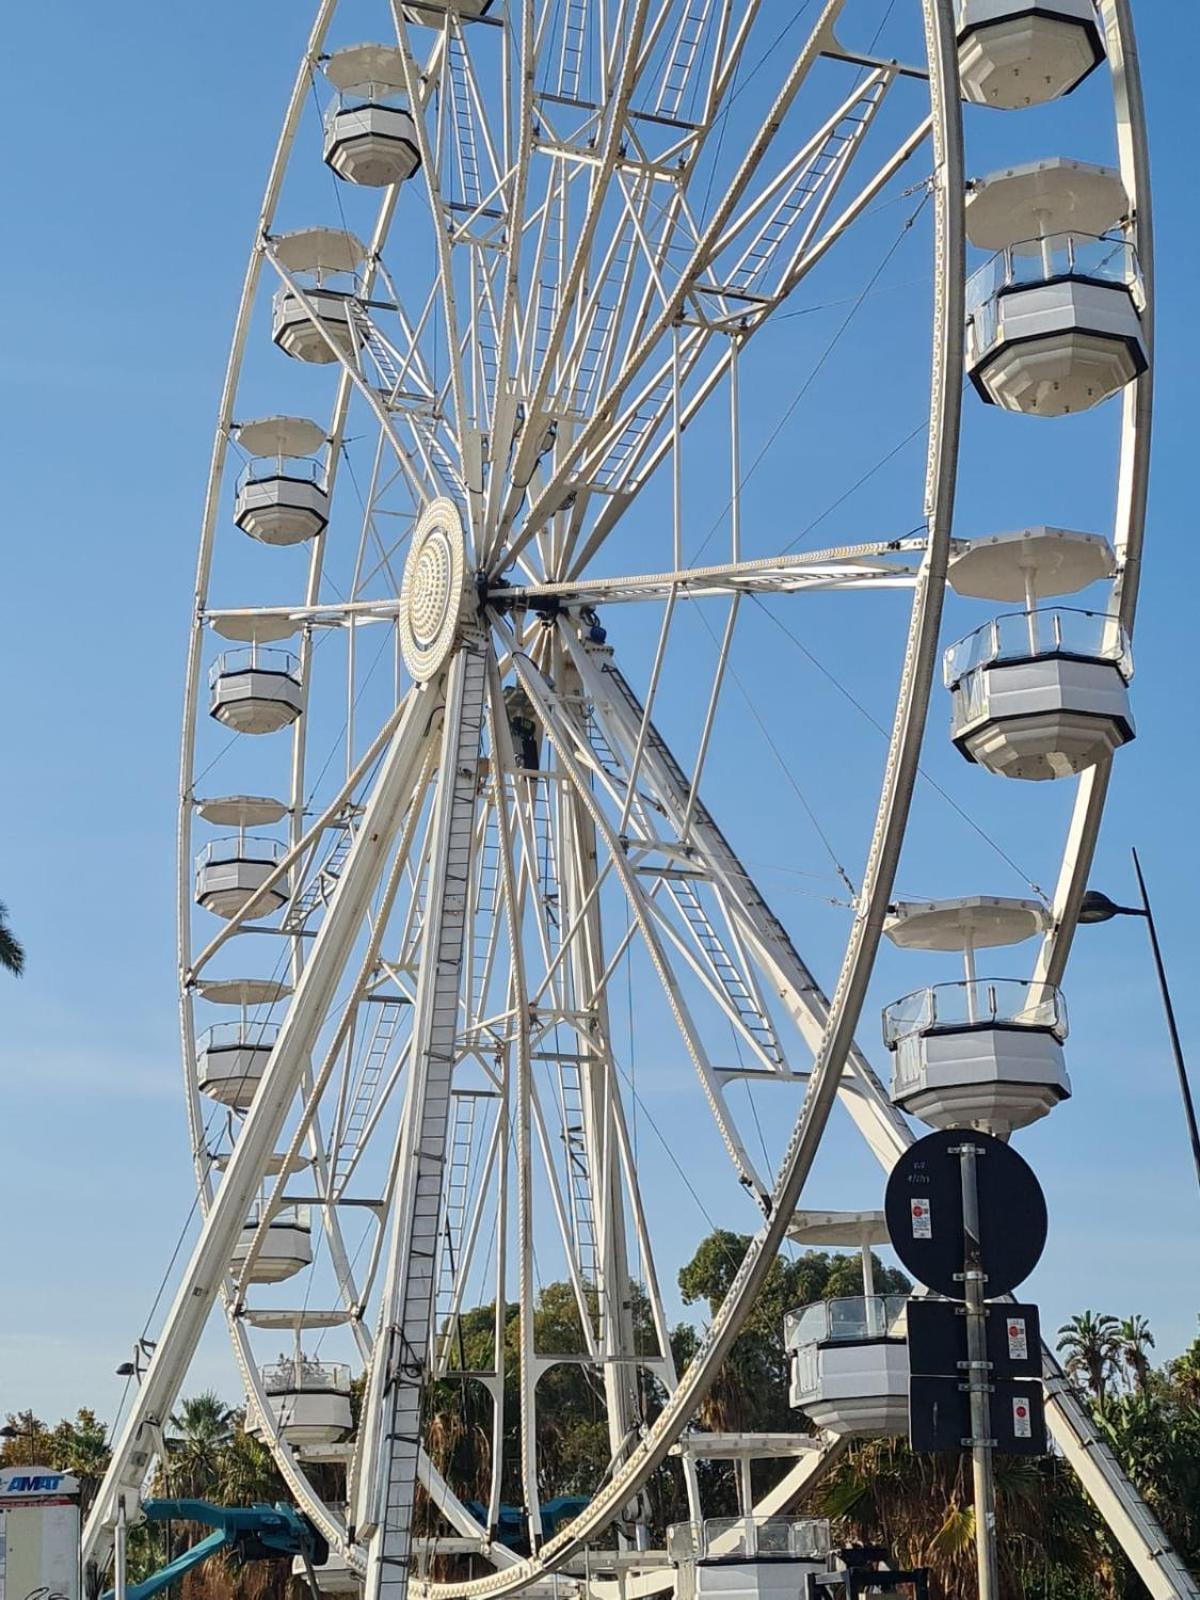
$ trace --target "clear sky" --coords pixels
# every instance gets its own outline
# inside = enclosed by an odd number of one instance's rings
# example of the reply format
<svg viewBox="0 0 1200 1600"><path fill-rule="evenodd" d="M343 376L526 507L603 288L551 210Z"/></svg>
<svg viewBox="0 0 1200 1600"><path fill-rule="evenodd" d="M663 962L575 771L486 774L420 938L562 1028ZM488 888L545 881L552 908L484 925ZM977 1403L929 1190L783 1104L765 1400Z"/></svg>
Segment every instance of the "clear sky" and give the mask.
<svg viewBox="0 0 1200 1600"><path fill-rule="evenodd" d="M6 670L0 892L29 956L27 976L0 982L0 1410L28 1405L53 1418L86 1403L111 1416L121 1388L113 1372L144 1322L193 1199L177 1058L173 885L177 747L189 602L203 480L228 333L263 180L310 9L291 0L178 8L137 2L115 9L62 0L54 8L16 7L9 28L6 332L0 351L8 533L3 585ZM1196 257L1194 67L1200 32L1193 6L1136 5L1151 122L1159 260L1156 453L1134 689L1139 740L1119 758L1094 882L1119 899L1131 897L1128 845L1140 847L1175 984L1183 1036L1200 1072L1200 877L1196 855L1195 588L1185 577L1195 538ZM1074 1101L1021 1141L1048 1190L1052 1233L1045 1261L1028 1287L1051 1327L1083 1307L1149 1315L1166 1356L1197 1333L1200 1206L1141 926L1128 920L1080 933L1068 979ZM890 292L922 285L930 269L914 235L810 396L825 420L800 412L759 475L748 553L770 554L910 424L874 399L878 364L909 358ZM1042 521L1103 531L1112 488L1112 407L1101 421L1040 435L971 424L965 442L961 532ZM876 738L818 674L799 681L795 650L760 616L740 639L739 671L820 791L837 847L855 862L862 797L848 788L864 752L878 765ZM745 721L724 728L709 792L828 981L835 972L846 915L795 893L788 869L812 864L813 836L800 812L775 817L757 855L753 767ZM1065 799L1046 794L1043 812L962 767L943 739L944 703L932 712L930 769L1005 847L1048 884ZM926 794L899 885L911 893L1021 892L1021 883ZM875 713L889 715L895 664L842 638L846 610L817 609L805 639ZM762 359L760 441L838 324L827 308L793 324L795 342ZM913 459L901 501L885 478L828 535L909 531ZM894 951L884 958L863 1034L877 1061L876 1006L924 980ZM1064 145L1019 152L1110 158L1082 141L1083 99L1063 120ZM231 1369L217 1340L206 1342L196 1377L231 1391ZM691 1212L664 1245L669 1270L683 1260L705 1224ZM608 622L631 659L644 659L650 619ZM851 1193L830 1165L825 1203L878 1204L878 1194ZM858 293L880 251L858 258L842 292ZM825 429L820 463L802 455L808 429ZM664 703L687 723L686 685L674 685ZM1020 511L988 514L1018 479ZM1059 440L1078 446L1070 480L1059 469ZM894 636L873 597L870 628ZM823 860L820 894L838 894Z"/></svg>

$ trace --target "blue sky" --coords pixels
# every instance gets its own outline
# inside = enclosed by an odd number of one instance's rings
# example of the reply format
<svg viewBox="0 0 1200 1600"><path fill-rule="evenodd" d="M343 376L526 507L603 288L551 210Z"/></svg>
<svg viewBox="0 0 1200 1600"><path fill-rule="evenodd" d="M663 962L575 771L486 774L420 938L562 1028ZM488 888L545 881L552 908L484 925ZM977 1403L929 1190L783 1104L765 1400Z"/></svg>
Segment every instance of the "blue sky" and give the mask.
<svg viewBox="0 0 1200 1600"><path fill-rule="evenodd" d="M7 680L0 892L30 953L27 977L0 985L0 1165L6 1194L0 1327L0 1410L28 1404L53 1417L86 1403L111 1416L121 1387L112 1373L141 1327L193 1200L176 1049L173 883L177 741L196 529L224 351L259 195L308 12L282 0L177 9L133 3L115 12L61 0L49 64L45 13L20 8L9 21L12 59L26 68L10 86L9 130L30 130L6 176L10 239L25 246L9 275L9 323L1 355L9 528L4 589ZM1159 265L1156 452L1134 691L1139 740L1119 758L1094 881L1119 899L1131 895L1128 845L1141 848L1175 985L1185 1044L1200 1064L1195 783L1200 776L1191 660L1195 599L1185 576L1194 538L1196 310L1192 10L1140 3L1138 10L1154 160ZM1030 1289L1050 1327L1084 1306L1151 1317L1163 1355L1179 1350L1196 1332L1200 1209L1141 927L1126 921L1081 933L1068 977L1075 1100L1021 1139L1049 1194L1052 1240ZM916 229L812 394L756 479L749 554L766 554L826 506L883 444L907 432L881 371L922 357L897 305L924 305L928 264ZM960 532L1039 521L1103 530L1112 487L1111 410L1052 428L971 414L966 431ZM879 755L876 736L761 615L747 620L735 665L813 788L836 849L855 866ZM846 916L821 902L838 889L803 817L781 803L769 819L756 815L756 777L773 769L730 694L708 793L828 982L835 972ZM944 704L931 713L929 771L1044 883L1064 814L1065 794L1014 795L965 770L943 737ZM899 887L915 894L1021 891L988 850L923 791ZM864 646L845 638L846 601L822 602L804 622L806 641L857 699L886 716L894 689L896 610L873 596L863 610ZM796 319L753 370L759 441L837 327L838 310ZM917 452L908 452L828 532L908 531ZM1052 121L1033 115L1015 154L1109 155L1083 137L1101 92L1094 83ZM889 212L852 268L834 267L810 302L856 293L905 212ZM822 1203L868 1204L869 1165L853 1154L824 1163ZM885 954L871 1006L925 981L906 956ZM647 619L606 619L628 660L645 660ZM704 1221L688 1212L663 1244L667 1266L684 1260ZM971 123L973 171L998 161L999 126ZM663 690L684 737L696 724L685 675ZM219 1339L206 1341L197 1380L233 1383ZM696 461L695 544L706 532L703 463ZM686 636L697 661L712 649L692 618ZM667 1213L671 1178L647 1171ZM880 1058L870 1008L863 1041Z"/></svg>

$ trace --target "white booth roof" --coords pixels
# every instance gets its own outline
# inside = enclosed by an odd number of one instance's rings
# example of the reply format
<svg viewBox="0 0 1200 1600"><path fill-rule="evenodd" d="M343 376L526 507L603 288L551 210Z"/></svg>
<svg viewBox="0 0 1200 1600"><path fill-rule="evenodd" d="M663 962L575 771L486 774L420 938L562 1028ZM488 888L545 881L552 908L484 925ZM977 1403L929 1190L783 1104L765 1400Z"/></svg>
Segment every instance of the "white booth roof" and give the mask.
<svg viewBox="0 0 1200 1600"><path fill-rule="evenodd" d="M378 43L362 43L345 47L333 53L324 64L325 74L334 87L342 92L369 84L388 89L403 89L406 83L403 54L397 47Z"/></svg>
<svg viewBox="0 0 1200 1600"><path fill-rule="evenodd" d="M1065 158L1054 158L1009 167L970 182L966 202L966 232L973 245L994 252L1026 240L1070 232L1101 236L1128 213L1128 200L1120 175L1115 169Z"/></svg>
<svg viewBox="0 0 1200 1600"><path fill-rule="evenodd" d="M315 454L325 442L326 432L318 423L307 419L287 416L271 416L235 425L235 433L238 444L250 455L259 458L284 457L305 457Z"/></svg>
<svg viewBox="0 0 1200 1600"><path fill-rule="evenodd" d="M1115 570L1115 554L1107 539L1100 535L1044 526L1038 526L979 537L959 544L950 559L949 582L958 595L1024 605L1026 598L1026 572L1033 576L1032 590L1036 596L1073 594L1097 581L1111 577Z"/></svg>
<svg viewBox="0 0 1200 1600"><path fill-rule="evenodd" d="M286 814L288 809L285 803L271 798L256 796L240 795L236 796L207 798L197 801L197 811L205 820L216 824L241 828L276 822Z"/></svg>
<svg viewBox="0 0 1200 1600"><path fill-rule="evenodd" d="M1049 913L1040 902L1028 899L973 896L964 898L924 902L899 902L892 907L884 926L884 933L898 946L917 950L962 951L970 944L974 949L1020 943L1049 926Z"/></svg>
<svg viewBox="0 0 1200 1600"><path fill-rule="evenodd" d="M275 255L281 264L290 271L354 272L366 260L367 248L355 235L346 230L326 227L313 227L276 236L272 242Z"/></svg>

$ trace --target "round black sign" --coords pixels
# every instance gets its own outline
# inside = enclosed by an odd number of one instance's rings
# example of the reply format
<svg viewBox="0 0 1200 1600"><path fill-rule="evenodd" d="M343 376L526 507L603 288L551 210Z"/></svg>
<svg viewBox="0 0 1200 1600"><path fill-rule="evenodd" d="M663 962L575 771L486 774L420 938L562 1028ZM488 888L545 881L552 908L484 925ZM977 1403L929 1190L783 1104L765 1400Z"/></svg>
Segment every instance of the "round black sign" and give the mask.
<svg viewBox="0 0 1200 1600"><path fill-rule="evenodd" d="M958 1300L964 1299L962 1279L964 1252L961 1159L955 1152L968 1140L980 1152L976 1158L982 1263L987 1279L984 1292L989 1299L1008 1293L1026 1278L1040 1259L1047 1237L1047 1214L1044 1196L1035 1174L1022 1157L1006 1143L990 1135L966 1129L942 1129L921 1138L902 1155L890 1175L884 1210L891 1242L901 1262L918 1281L939 1294Z"/></svg>

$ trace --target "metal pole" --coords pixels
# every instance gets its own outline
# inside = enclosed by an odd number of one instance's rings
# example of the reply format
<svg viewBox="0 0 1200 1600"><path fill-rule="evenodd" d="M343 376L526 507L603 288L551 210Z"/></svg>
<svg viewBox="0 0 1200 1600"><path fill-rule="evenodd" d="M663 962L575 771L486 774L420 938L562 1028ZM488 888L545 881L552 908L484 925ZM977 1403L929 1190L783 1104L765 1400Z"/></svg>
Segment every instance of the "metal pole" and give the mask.
<svg viewBox="0 0 1200 1600"><path fill-rule="evenodd" d="M114 1600L126 1600L127 1576L127 1525L124 1495L122 1493L118 1505L114 1545Z"/></svg>
<svg viewBox="0 0 1200 1600"><path fill-rule="evenodd" d="M1131 853L1142 901L1142 911L1146 921L1164 1010L1185 1113L1198 1182L1200 1182L1200 1131L1174 1011L1156 928L1138 856L1135 848Z"/></svg>
<svg viewBox="0 0 1200 1600"><path fill-rule="evenodd" d="M985 1285L987 1275L983 1272L977 1182L977 1156L980 1148L967 1141L956 1149L960 1159L964 1237L964 1266L963 1275L968 1356L967 1369L970 1417L979 1600L999 1600L995 1506L990 1407L990 1365L987 1359Z"/></svg>

